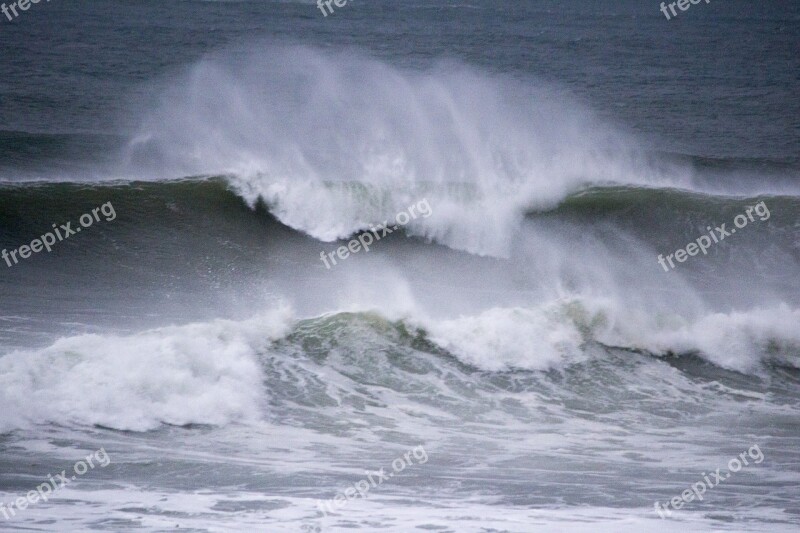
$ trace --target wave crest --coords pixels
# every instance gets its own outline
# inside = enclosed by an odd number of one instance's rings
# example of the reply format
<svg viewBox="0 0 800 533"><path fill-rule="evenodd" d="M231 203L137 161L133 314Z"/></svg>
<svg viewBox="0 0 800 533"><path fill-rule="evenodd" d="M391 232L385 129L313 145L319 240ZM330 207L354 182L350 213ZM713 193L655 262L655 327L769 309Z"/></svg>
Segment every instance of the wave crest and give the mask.
<svg viewBox="0 0 800 533"><path fill-rule="evenodd" d="M434 216L411 225L411 232L459 249L486 255L507 256L514 229L527 208L554 204L584 185L602 183L680 185L688 180L677 169L652 164L632 139L598 118L587 108L557 89L533 80L519 80L491 74L455 62L442 62L427 71L406 71L356 53L340 54L293 46L265 46L243 57L229 56L206 59L172 82L160 97L160 103L145 113L141 128L128 150L129 162L138 170L149 168L159 175L229 174L237 191L252 204L263 198L282 222L324 241L340 239L393 216L425 195L433 206Z"/></svg>

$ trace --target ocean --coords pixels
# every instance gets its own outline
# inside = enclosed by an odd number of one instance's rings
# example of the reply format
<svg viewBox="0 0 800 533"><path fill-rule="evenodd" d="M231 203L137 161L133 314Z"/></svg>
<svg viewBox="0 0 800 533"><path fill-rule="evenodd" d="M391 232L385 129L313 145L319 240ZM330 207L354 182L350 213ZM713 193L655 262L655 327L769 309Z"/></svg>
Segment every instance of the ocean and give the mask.
<svg viewBox="0 0 800 533"><path fill-rule="evenodd" d="M536 532L799 531L800 514L800 4L786 0L687 3L668 18L655 1L412 0L280 1L123 0L27 3L21 0L0 26L0 531Z"/></svg>

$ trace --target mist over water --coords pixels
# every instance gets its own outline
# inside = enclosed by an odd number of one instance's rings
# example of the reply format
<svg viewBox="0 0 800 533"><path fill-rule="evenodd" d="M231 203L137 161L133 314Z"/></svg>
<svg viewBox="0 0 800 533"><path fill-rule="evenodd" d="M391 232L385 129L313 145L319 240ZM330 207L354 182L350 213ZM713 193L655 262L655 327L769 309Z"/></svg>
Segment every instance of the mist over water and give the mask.
<svg viewBox="0 0 800 533"><path fill-rule="evenodd" d="M487 72L455 61L441 61L423 72L397 68L356 51L328 52L313 48L260 43L245 51L235 50L205 60L172 80L146 115L126 154L136 176L148 167L158 177L229 173L236 188L251 204L261 197L283 223L324 241L347 237L381 217L392 216L418 198L429 194L439 210L428 228L412 223L411 232L481 255L509 256L513 233L526 209L552 207L567 195L588 184L616 183L634 185L689 186L690 171L680 166L654 163L630 136L610 127L563 90L532 79L520 80Z"/></svg>

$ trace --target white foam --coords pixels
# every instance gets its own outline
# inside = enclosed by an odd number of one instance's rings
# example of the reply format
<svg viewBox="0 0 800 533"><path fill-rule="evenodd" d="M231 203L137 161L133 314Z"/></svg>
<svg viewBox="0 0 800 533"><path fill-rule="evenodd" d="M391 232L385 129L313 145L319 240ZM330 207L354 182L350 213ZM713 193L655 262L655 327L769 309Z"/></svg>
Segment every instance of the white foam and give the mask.
<svg viewBox="0 0 800 533"><path fill-rule="evenodd" d="M128 336L104 335L83 335L60 339L50 347L40 350L11 352L0 359L0 430L8 430L34 423L95 424L118 429L141 431L152 429L163 423L181 425L193 423L218 424L258 418L265 392L259 355L267 349L269 340L284 334L290 321L290 310L282 308L242 322L219 320L208 323L162 328Z"/></svg>
<svg viewBox="0 0 800 533"><path fill-rule="evenodd" d="M669 326L652 329L632 343L652 352L662 354L669 352L682 353L697 351L708 360L721 367L746 373L757 371L763 361L770 360L800 368L800 310L788 308L787 304L772 308L758 308L745 311L735 311L727 313L711 313L694 320L683 319Z"/></svg>
<svg viewBox="0 0 800 533"><path fill-rule="evenodd" d="M427 320L421 324L429 331L431 340L455 355L464 362L485 370L495 371L509 369L541 370L576 363L585 352L584 343L592 341L623 348L647 351L656 355L695 353L720 367L745 373L757 373L769 361L800 367L800 311L783 304L770 308L756 308L725 313L710 312L696 316L686 316L675 313L652 314L617 306L607 299L575 299L550 302L534 308L494 308L476 315L441 321Z"/></svg>
<svg viewBox="0 0 800 533"><path fill-rule="evenodd" d="M768 506L731 511L724 509L717 513L683 510L666 519L660 519L651 506L627 508L591 506L539 506L535 508L488 502L477 497L442 498L434 503L403 494L370 494L369 498L352 500L341 510L324 515L313 498L255 492L222 493L212 490L197 490L183 493L132 486L120 489L75 490L68 486L52 499L17 515L8 524L22 528L38 529L44 523L68 523L71 530L89 531L113 523L149 531L164 531L170 529L243 532L259 531L292 532L308 530L325 531L381 531L397 533L420 530L438 530L474 533L489 531L556 531L568 533L651 533L680 530L686 533L697 533L718 530L737 530L747 523L747 531L777 533L797 531L782 509ZM721 517L732 522L731 527L720 529ZM232 505L242 509L231 513L223 509Z"/></svg>
<svg viewBox="0 0 800 533"><path fill-rule="evenodd" d="M0 432L43 422L103 426L143 432L165 424L183 425L193 423L222 425L238 421L258 421L268 390L259 358L268 350L271 340L284 336L294 322L290 310L282 308L239 322L225 320L162 328L131 335L82 335L61 339L45 349L11 352L0 358ZM514 369L539 370L562 367L589 357L585 343L595 341L624 348L646 350L657 355L695 353L721 367L747 373L758 373L764 362L775 361L800 368L800 310L783 305L724 313L715 312L693 317L676 315L651 315L613 306L608 300L561 300L530 308L492 308L481 313L443 320L415 317L408 320L427 329L430 339L466 363L490 372Z"/></svg>
<svg viewBox="0 0 800 533"><path fill-rule="evenodd" d="M568 360L575 361L581 352L582 337L576 325L568 319L562 309L548 305L545 309L495 308L476 316L464 316L456 319L429 323L428 328L432 341L459 357L462 361L486 370L495 371L513 369L543 370L553 366L560 366Z"/></svg>

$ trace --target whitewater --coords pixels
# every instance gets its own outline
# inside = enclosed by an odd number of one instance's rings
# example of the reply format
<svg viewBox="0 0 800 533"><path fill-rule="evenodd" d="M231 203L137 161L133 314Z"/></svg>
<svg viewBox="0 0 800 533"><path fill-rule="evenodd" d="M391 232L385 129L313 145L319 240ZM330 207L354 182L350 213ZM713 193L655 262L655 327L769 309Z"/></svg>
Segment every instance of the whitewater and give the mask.
<svg viewBox="0 0 800 533"><path fill-rule="evenodd" d="M706 155L655 148L650 140L558 81L443 54L424 64L388 58L356 46L331 47L250 38L223 46L141 81L121 100L104 132L2 129L0 139L0 245L11 250L105 202L113 204L116 216L9 270L0 262L0 502L11 501L101 446L113 460L66 486L51 499L0 523L0 529L52 530L335 531L794 531L800 525L797 462L800 373L800 167L791 157ZM665 502L754 444L765 460L749 466L666 520L654 511L654 502ZM762 201L771 214L667 273L657 260ZM429 457L333 512L320 513L318 505L419 445ZM334 250L424 199L431 209L329 270L320 261L320 251ZM274 10L314 10L314 4L269 2Z"/></svg>

